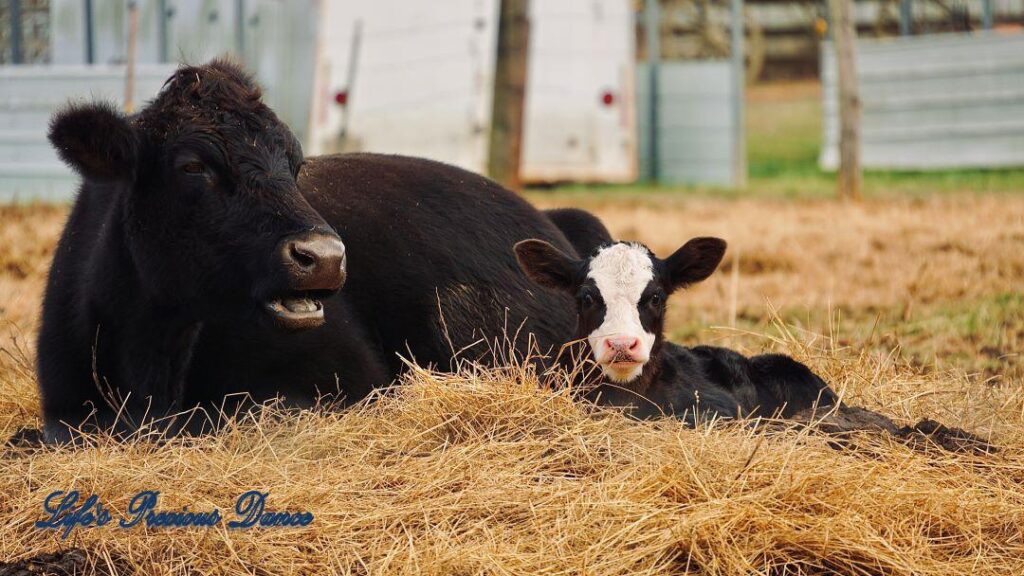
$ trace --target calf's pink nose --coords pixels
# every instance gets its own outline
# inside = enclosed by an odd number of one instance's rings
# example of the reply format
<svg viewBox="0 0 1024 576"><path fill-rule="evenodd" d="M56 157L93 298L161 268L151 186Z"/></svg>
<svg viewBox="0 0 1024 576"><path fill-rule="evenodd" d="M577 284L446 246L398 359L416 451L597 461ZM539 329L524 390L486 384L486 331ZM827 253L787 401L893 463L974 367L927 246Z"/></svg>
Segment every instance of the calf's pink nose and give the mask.
<svg viewBox="0 0 1024 576"><path fill-rule="evenodd" d="M639 338L631 336L616 336L605 339L605 346L616 352L633 352L639 347L640 343Z"/></svg>

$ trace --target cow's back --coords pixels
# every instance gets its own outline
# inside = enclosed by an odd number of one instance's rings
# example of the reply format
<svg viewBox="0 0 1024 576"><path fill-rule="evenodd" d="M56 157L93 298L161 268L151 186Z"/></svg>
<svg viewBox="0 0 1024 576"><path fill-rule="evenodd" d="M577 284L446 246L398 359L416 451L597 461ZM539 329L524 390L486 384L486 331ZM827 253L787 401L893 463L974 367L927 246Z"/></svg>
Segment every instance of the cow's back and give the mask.
<svg viewBox="0 0 1024 576"><path fill-rule="evenodd" d="M511 341L519 353L526 351L531 333L542 351L549 352L571 339L575 323L575 305L568 296L536 286L523 275L514 258L513 244L527 238L542 238L570 253L575 252L562 233L530 203L482 176L438 162L415 158L369 154L346 154L308 159L299 183L311 203L338 232L347 248L349 279L342 292L351 302L360 319L378 339L390 364L398 366L398 355L414 357L420 363L449 368L454 351L462 351L460 357L490 361L490 349L497 340L498 352L507 352Z"/></svg>

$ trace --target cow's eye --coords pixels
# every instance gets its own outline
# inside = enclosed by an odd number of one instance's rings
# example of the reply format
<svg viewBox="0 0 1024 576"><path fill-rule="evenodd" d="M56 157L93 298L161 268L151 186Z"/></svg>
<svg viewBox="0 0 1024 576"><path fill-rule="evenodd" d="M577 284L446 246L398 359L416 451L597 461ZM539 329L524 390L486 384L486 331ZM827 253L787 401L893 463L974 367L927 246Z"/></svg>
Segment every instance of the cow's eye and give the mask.
<svg viewBox="0 0 1024 576"><path fill-rule="evenodd" d="M199 175L205 173L205 167L202 163L197 161L192 161L194 162L189 162L183 165L181 168L184 173L191 175Z"/></svg>
<svg viewBox="0 0 1024 576"><path fill-rule="evenodd" d="M595 304L595 300L591 294L585 292L580 298L580 302L583 308L590 308Z"/></svg>
<svg viewBox="0 0 1024 576"><path fill-rule="evenodd" d="M659 307L663 302L663 295L656 293L650 296L648 302L650 306L655 307Z"/></svg>

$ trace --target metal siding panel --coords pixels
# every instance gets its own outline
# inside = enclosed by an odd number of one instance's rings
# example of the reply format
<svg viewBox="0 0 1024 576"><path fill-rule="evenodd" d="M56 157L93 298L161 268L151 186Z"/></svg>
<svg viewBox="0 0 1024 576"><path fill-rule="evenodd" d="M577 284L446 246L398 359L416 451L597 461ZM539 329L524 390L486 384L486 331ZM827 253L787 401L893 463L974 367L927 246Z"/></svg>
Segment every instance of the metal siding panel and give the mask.
<svg viewBox="0 0 1024 576"><path fill-rule="evenodd" d="M862 104L863 162L866 168L919 170L1023 166L1024 161L1024 99L1024 34L988 33L970 33L859 41L857 59ZM823 111L823 144L818 164L825 169L836 169L838 162L838 108L835 84L835 59L829 43L822 45Z"/></svg>
<svg viewBox="0 0 1024 576"><path fill-rule="evenodd" d="M45 138L51 114L71 100L88 101L104 100L121 103L124 91L124 66L89 66L55 65L51 66L22 66L0 67L0 201L41 199L50 200L69 200L77 189L78 179L59 159ZM174 65L139 65L136 71L135 101L144 102L156 95L166 79L174 70Z"/></svg>
<svg viewBox="0 0 1024 576"><path fill-rule="evenodd" d="M1024 155L1024 140L1018 134L997 136L987 135L980 137L935 138L910 142L874 142L864 150L865 164L869 162L874 168L900 170L918 170L983 167L992 168L1002 168L1019 166Z"/></svg>
<svg viewBox="0 0 1024 576"><path fill-rule="evenodd" d="M289 127L300 141L306 144L312 103L311 90L314 74L314 53L317 36L317 8L320 3L315 0L291 0L287 3L274 0L247 0L245 20L245 62L264 89L264 100ZM224 22L224 26L230 28L231 22Z"/></svg>
<svg viewBox="0 0 1024 576"><path fill-rule="evenodd" d="M732 162L701 162L681 160L677 161L668 160L661 167L663 181L681 184L699 184L721 186L730 186L732 175Z"/></svg>
<svg viewBox="0 0 1024 576"><path fill-rule="evenodd" d="M658 136L660 181L670 183L732 185L734 176L733 170L734 136L731 108L732 88L729 61L704 61L700 62L662 62L659 68L659 132ZM643 163L647 157L648 128L646 118L647 65L639 65L637 77L640 143L639 152Z"/></svg>
<svg viewBox="0 0 1024 576"><path fill-rule="evenodd" d="M86 64L84 13L84 2L80 0L51 0L50 8L51 24L51 61L55 64Z"/></svg>
<svg viewBox="0 0 1024 576"><path fill-rule="evenodd" d="M235 51L236 43L236 12L237 2L233 0L174 0L173 16L168 19L168 58L193 63L203 63L215 57Z"/></svg>

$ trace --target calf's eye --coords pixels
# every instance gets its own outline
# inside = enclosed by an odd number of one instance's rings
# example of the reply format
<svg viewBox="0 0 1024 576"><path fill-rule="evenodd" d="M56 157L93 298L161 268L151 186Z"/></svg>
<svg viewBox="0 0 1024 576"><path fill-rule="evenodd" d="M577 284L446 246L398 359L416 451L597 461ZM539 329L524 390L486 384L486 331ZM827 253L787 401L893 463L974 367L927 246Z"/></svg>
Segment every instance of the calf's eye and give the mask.
<svg viewBox="0 0 1024 576"><path fill-rule="evenodd" d="M588 294L583 294L580 298L581 305L585 308L589 308L594 305L595 301L592 295Z"/></svg>
<svg viewBox="0 0 1024 576"><path fill-rule="evenodd" d="M183 165L181 169L187 174L192 175L197 175L202 174L206 171L204 165L200 162L190 162Z"/></svg>
<svg viewBox="0 0 1024 576"><path fill-rule="evenodd" d="M649 305L653 307L657 307L661 305L663 301L663 297L659 294L652 294L649 299Z"/></svg>

